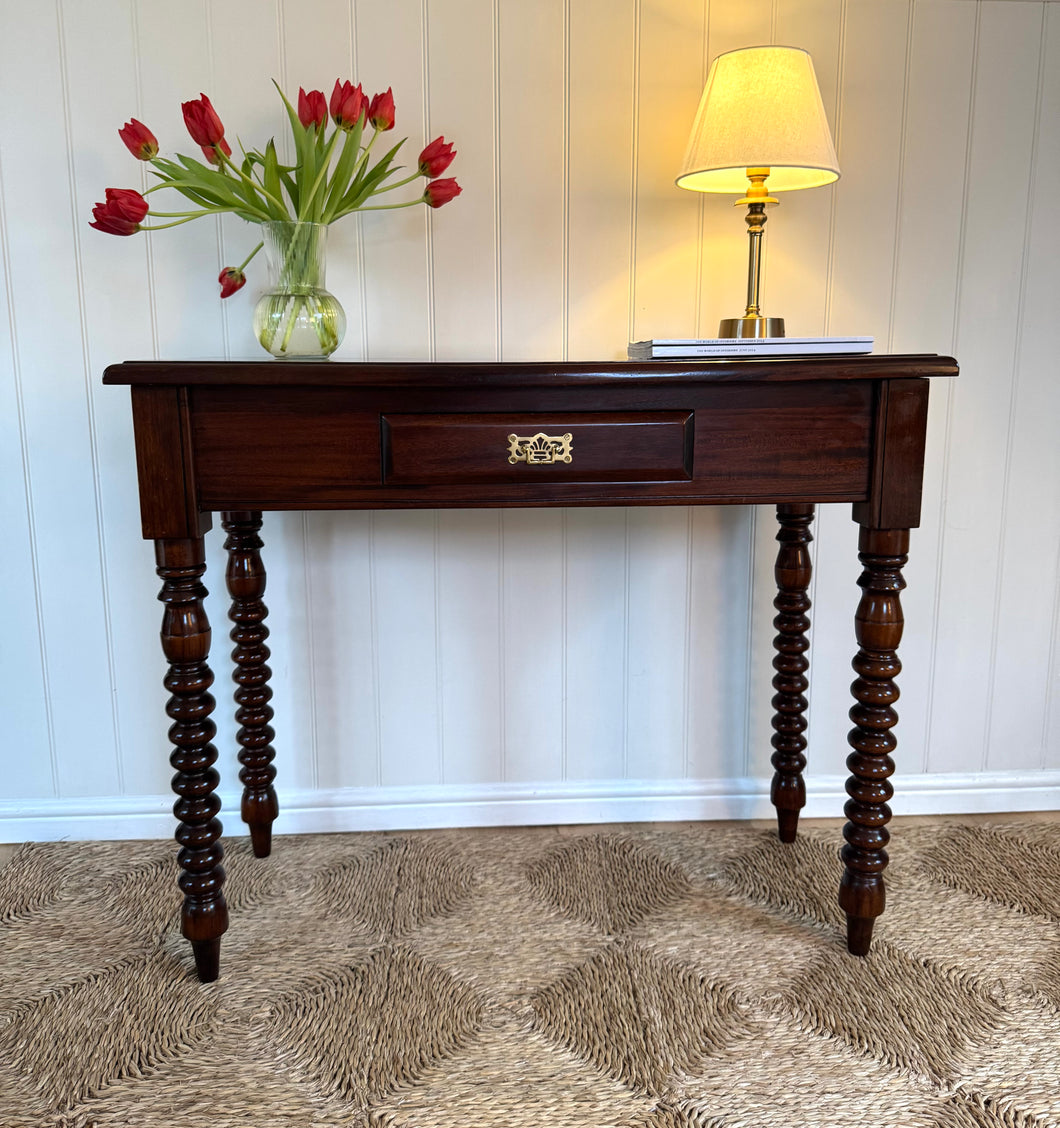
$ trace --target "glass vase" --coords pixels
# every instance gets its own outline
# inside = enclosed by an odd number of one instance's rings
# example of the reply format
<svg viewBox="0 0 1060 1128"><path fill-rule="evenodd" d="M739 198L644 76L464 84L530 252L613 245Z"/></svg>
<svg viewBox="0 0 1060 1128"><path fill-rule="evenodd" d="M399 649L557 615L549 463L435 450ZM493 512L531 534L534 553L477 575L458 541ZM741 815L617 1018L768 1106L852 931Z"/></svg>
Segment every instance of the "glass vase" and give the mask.
<svg viewBox="0 0 1060 1128"><path fill-rule="evenodd" d="M272 221L261 225L269 276L268 288L255 305L253 323L255 334L263 348L277 358L294 359L325 359L339 346L346 328L346 318L340 303L325 287L327 225L307 222Z"/></svg>

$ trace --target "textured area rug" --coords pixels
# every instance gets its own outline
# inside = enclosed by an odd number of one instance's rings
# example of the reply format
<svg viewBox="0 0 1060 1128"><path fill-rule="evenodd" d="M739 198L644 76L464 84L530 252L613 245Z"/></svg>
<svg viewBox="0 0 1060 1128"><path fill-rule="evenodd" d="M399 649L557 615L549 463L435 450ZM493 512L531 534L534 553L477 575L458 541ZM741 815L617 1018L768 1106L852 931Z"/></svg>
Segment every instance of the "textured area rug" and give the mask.
<svg viewBox="0 0 1060 1128"><path fill-rule="evenodd" d="M847 956L835 897L840 871L836 833L811 828L790 848L764 830L710 824L322 836L278 839L271 859L254 860L242 839L229 842L227 865L232 924L222 946L221 980L200 986L178 927L174 848L168 842L27 845L0 873L0 1124L5 1128L369 1128L814 1128L857 1125L909 1128L1044 1128L1060 1124L1060 823L900 827L893 844L886 912L867 960Z"/></svg>

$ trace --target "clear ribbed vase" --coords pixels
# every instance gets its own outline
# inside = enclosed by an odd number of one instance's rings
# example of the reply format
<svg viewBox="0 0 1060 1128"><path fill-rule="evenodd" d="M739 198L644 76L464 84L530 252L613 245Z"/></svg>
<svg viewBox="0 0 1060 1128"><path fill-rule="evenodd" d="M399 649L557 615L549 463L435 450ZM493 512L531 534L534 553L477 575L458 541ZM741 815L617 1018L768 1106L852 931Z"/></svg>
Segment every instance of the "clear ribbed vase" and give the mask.
<svg viewBox="0 0 1060 1128"><path fill-rule="evenodd" d="M346 319L340 303L325 287L327 224L273 221L261 225L269 276L268 288L254 308L253 327L260 344L275 357L289 359L325 359L337 348L345 333Z"/></svg>

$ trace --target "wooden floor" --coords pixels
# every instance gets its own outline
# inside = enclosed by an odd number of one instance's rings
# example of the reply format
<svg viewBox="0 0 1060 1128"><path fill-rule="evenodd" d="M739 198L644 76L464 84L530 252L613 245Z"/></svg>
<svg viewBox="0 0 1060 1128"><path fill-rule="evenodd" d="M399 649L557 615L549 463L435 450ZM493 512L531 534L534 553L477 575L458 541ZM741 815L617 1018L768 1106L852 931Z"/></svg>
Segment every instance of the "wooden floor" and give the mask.
<svg viewBox="0 0 1060 1128"><path fill-rule="evenodd" d="M892 831L902 826L929 823L959 822L964 824L980 822L1060 822L1060 810L1029 812L917 816L898 817L891 821ZM838 833L845 820L841 818L829 819L805 819L800 821L800 826L834 827ZM7 864L20 844L0 844L0 868ZM773 820L751 820L751 826L773 826ZM559 832L574 831L574 827L558 827ZM737 825L720 821L718 825Z"/></svg>

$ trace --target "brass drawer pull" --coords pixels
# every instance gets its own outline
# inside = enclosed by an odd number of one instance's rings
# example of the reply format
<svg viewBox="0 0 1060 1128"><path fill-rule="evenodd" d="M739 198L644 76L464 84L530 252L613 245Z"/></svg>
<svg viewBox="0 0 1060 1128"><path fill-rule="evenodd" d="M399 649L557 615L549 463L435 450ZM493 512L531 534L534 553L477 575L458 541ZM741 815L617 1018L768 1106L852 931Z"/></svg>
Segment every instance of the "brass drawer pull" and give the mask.
<svg viewBox="0 0 1060 1128"><path fill-rule="evenodd" d="M540 432L530 437L521 437L514 434L508 434L509 450L508 463L513 464L524 462L530 465L536 465L572 462L572 450L573 438L572 433L566 433L561 436L549 436Z"/></svg>

